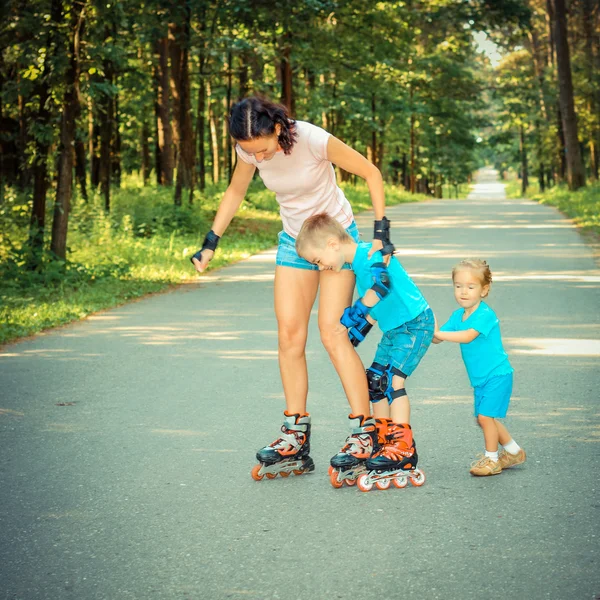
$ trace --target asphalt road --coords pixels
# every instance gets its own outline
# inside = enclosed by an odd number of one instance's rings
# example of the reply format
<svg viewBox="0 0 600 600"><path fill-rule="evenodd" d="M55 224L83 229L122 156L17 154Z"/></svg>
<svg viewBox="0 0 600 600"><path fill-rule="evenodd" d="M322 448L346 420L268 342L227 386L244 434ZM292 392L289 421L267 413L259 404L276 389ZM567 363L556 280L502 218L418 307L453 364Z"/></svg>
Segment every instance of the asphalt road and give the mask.
<svg viewBox="0 0 600 600"><path fill-rule="evenodd" d="M515 369L515 391L506 424L528 454L528 463L492 478L473 478L468 465L483 448L482 437L472 418L472 396L457 344L432 347L407 385L413 408L413 425L426 485L362 493L355 488L332 489L327 478L328 462L347 434L348 407L313 320L308 345L314 474L257 482L249 478L256 450L275 438L282 420L283 398L278 374L276 330L272 299L274 250L200 278L197 283L93 316L87 320L4 348L0 357L0 600L257 599L401 599L485 600L594 599L600 592L600 502L598 468L600 453L600 273L591 252L570 222L553 209L523 200L506 200L493 172L484 171L469 200L439 200L388 209L399 258L417 282L442 323L455 308L450 279L450 268L463 257L478 256L489 261L495 277L490 302L500 317L505 344ZM364 362L370 365L377 340L375 330L359 349ZM372 216L364 214L357 221L368 239Z"/></svg>

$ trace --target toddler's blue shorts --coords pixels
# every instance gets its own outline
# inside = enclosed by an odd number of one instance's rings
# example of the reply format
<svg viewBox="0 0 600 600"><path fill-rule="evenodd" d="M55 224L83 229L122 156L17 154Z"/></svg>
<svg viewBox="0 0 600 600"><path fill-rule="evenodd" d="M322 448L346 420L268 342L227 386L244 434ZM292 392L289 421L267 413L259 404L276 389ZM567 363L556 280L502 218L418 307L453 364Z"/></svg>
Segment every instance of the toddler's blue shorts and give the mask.
<svg viewBox="0 0 600 600"><path fill-rule="evenodd" d="M278 235L279 242L276 257L276 265L308 270L319 270L318 266L307 261L296 253L295 239L283 230ZM359 242L359 230L354 220L345 231L351 236L355 242ZM344 263L343 270L351 269L350 263Z"/></svg>
<svg viewBox="0 0 600 600"><path fill-rule="evenodd" d="M400 371L407 377L413 373L428 349L433 339L435 318L432 309L428 308L415 318L394 329L385 332L378 346L374 361L384 366L391 365Z"/></svg>
<svg viewBox="0 0 600 600"><path fill-rule="evenodd" d="M503 418L506 416L513 388L513 372L510 373L493 376L482 385L474 387L474 416L480 415L492 418Z"/></svg>

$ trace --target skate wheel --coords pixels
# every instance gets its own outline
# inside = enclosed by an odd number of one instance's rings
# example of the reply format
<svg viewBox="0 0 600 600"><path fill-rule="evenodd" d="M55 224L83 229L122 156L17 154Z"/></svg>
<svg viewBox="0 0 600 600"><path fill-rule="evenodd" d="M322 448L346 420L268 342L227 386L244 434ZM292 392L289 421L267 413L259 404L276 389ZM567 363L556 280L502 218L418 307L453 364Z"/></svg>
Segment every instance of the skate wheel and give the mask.
<svg viewBox="0 0 600 600"><path fill-rule="evenodd" d="M384 490L389 488L391 483L389 479L385 478L387 479L382 479L375 482L375 484L376 488L380 490Z"/></svg>
<svg viewBox="0 0 600 600"><path fill-rule="evenodd" d="M332 486L337 489L341 488L343 485L343 481L339 481L338 478L338 472L334 469L330 474L330 481Z"/></svg>
<svg viewBox="0 0 600 600"><path fill-rule="evenodd" d="M397 488L401 489L407 486L408 482L408 478L402 477L404 478L397 478L393 479L393 485Z"/></svg>
<svg viewBox="0 0 600 600"><path fill-rule="evenodd" d="M302 475L305 471L301 469L297 469L299 470L294 470L293 473L298 476L298 475Z"/></svg>
<svg viewBox="0 0 600 600"><path fill-rule="evenodd" d="M358 488L362 491L365 492L371 491L373 484L369 481L368 474L363 474L358 478L357 483Z"/></svg>
<svg viewBox="0 0 600 600"><path fill-rule="evenodd" d="M275 479L277 476L277 474L273 473L267 473L266 476L269 479Z"/></svg>
<svg viewBox="0 0 600 600"><path fill-rule="evenodd" d="M259 464L254 466L251 472L251 474L252 478L256 481L260 481L263 479L264 475L259 474L260 468L261 470L262 465Z"/></svg>
<svg viewBox="0 0 600 600"><path fill-rule="evenodd" d="M335 471L334 467L330 465L328 469L328 475L331 476L331 474Z"/></svg>
<svg viewBox="0 0 600 600"><path fill-rule="evenodd" d="M422 471L418 470L411 474L410 479L412 485L418 487L422 486L425 482L425 475Z"/></svg>
<svg viewBox="0 0 600 600"><path fill-rule="evenodd" d="M346 485L351 486L357 485L356 484L356 479L346 479L345 481Z"/></svg>
<svg viewBox="0 0 600 600"><path fill-rule="evenodd" d="M281 477L286 478L290 475L290 472L288 471L282 471L280 474Z"/></svg>

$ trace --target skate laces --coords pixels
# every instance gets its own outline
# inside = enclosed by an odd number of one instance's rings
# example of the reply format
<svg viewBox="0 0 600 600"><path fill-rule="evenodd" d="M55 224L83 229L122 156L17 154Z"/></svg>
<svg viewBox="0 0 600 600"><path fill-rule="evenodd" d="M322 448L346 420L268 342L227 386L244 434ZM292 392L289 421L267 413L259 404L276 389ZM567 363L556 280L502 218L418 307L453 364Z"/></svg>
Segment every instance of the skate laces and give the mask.
<svg viewBox="0 0 600 600"><path fill-rule="evenodd" d="M346 440L345 444L341 450L341 453L354 455L355 457L368 456L372 453L372 439L370 435L366 434L351 434Z"/></svg>
<svg viewBox="0 0 600 600"><path fill-rule="evenodd" d="M282 436L273 442L270 447L276 450L286 451L299 449L305 441L305 434L298 431L289 430L282 428Z"/></svg>

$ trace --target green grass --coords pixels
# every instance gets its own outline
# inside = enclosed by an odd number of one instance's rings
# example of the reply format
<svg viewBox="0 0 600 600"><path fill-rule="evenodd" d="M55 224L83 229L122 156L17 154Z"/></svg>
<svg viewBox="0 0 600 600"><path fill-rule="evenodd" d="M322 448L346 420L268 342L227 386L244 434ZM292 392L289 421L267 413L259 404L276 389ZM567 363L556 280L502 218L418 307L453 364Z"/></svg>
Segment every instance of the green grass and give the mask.
<svg viewBox="0 0 600 600"><path fill-rule="evenodd" d="M116 306L149 293L158 292L196 277L189 258L198 248L213 219L224 187L211 187L191 206L173 207L172 190L140 186L132 177L122 189L113 192L110 216L103 211L100 197L96 197L85 203L79 199L75 200L70 217L68 240L69 251L67 263L52 261L47 252L42 268L34 271L27 268L28 258L26 245L28 224L31 207L27 201L9 190L0 206L0 344L80 319L100 310ZM236 262L275 245L281 225L275 196L256 181L223 238L208 270ZM371 208L368 188L364 185L342 186L356 213ZM390 205L427 199L389 186L386 190L386 203ZM51 204L47 208L47 228L51 227Z"/></svg>
<svg viewBox="0 0 600 600"><path fill-rule="evenodd" d="M590 184L576 191L570 191L566 185L555 186L540 193L537 179L533 178L526 194L527 198L537 202L555 207L567 216L573 219L574 223L586 233L591 233L595 236L600 236L600 183ZM509 179L505 184L507 198L521 198L521 182L517 179Z"/></svg>

